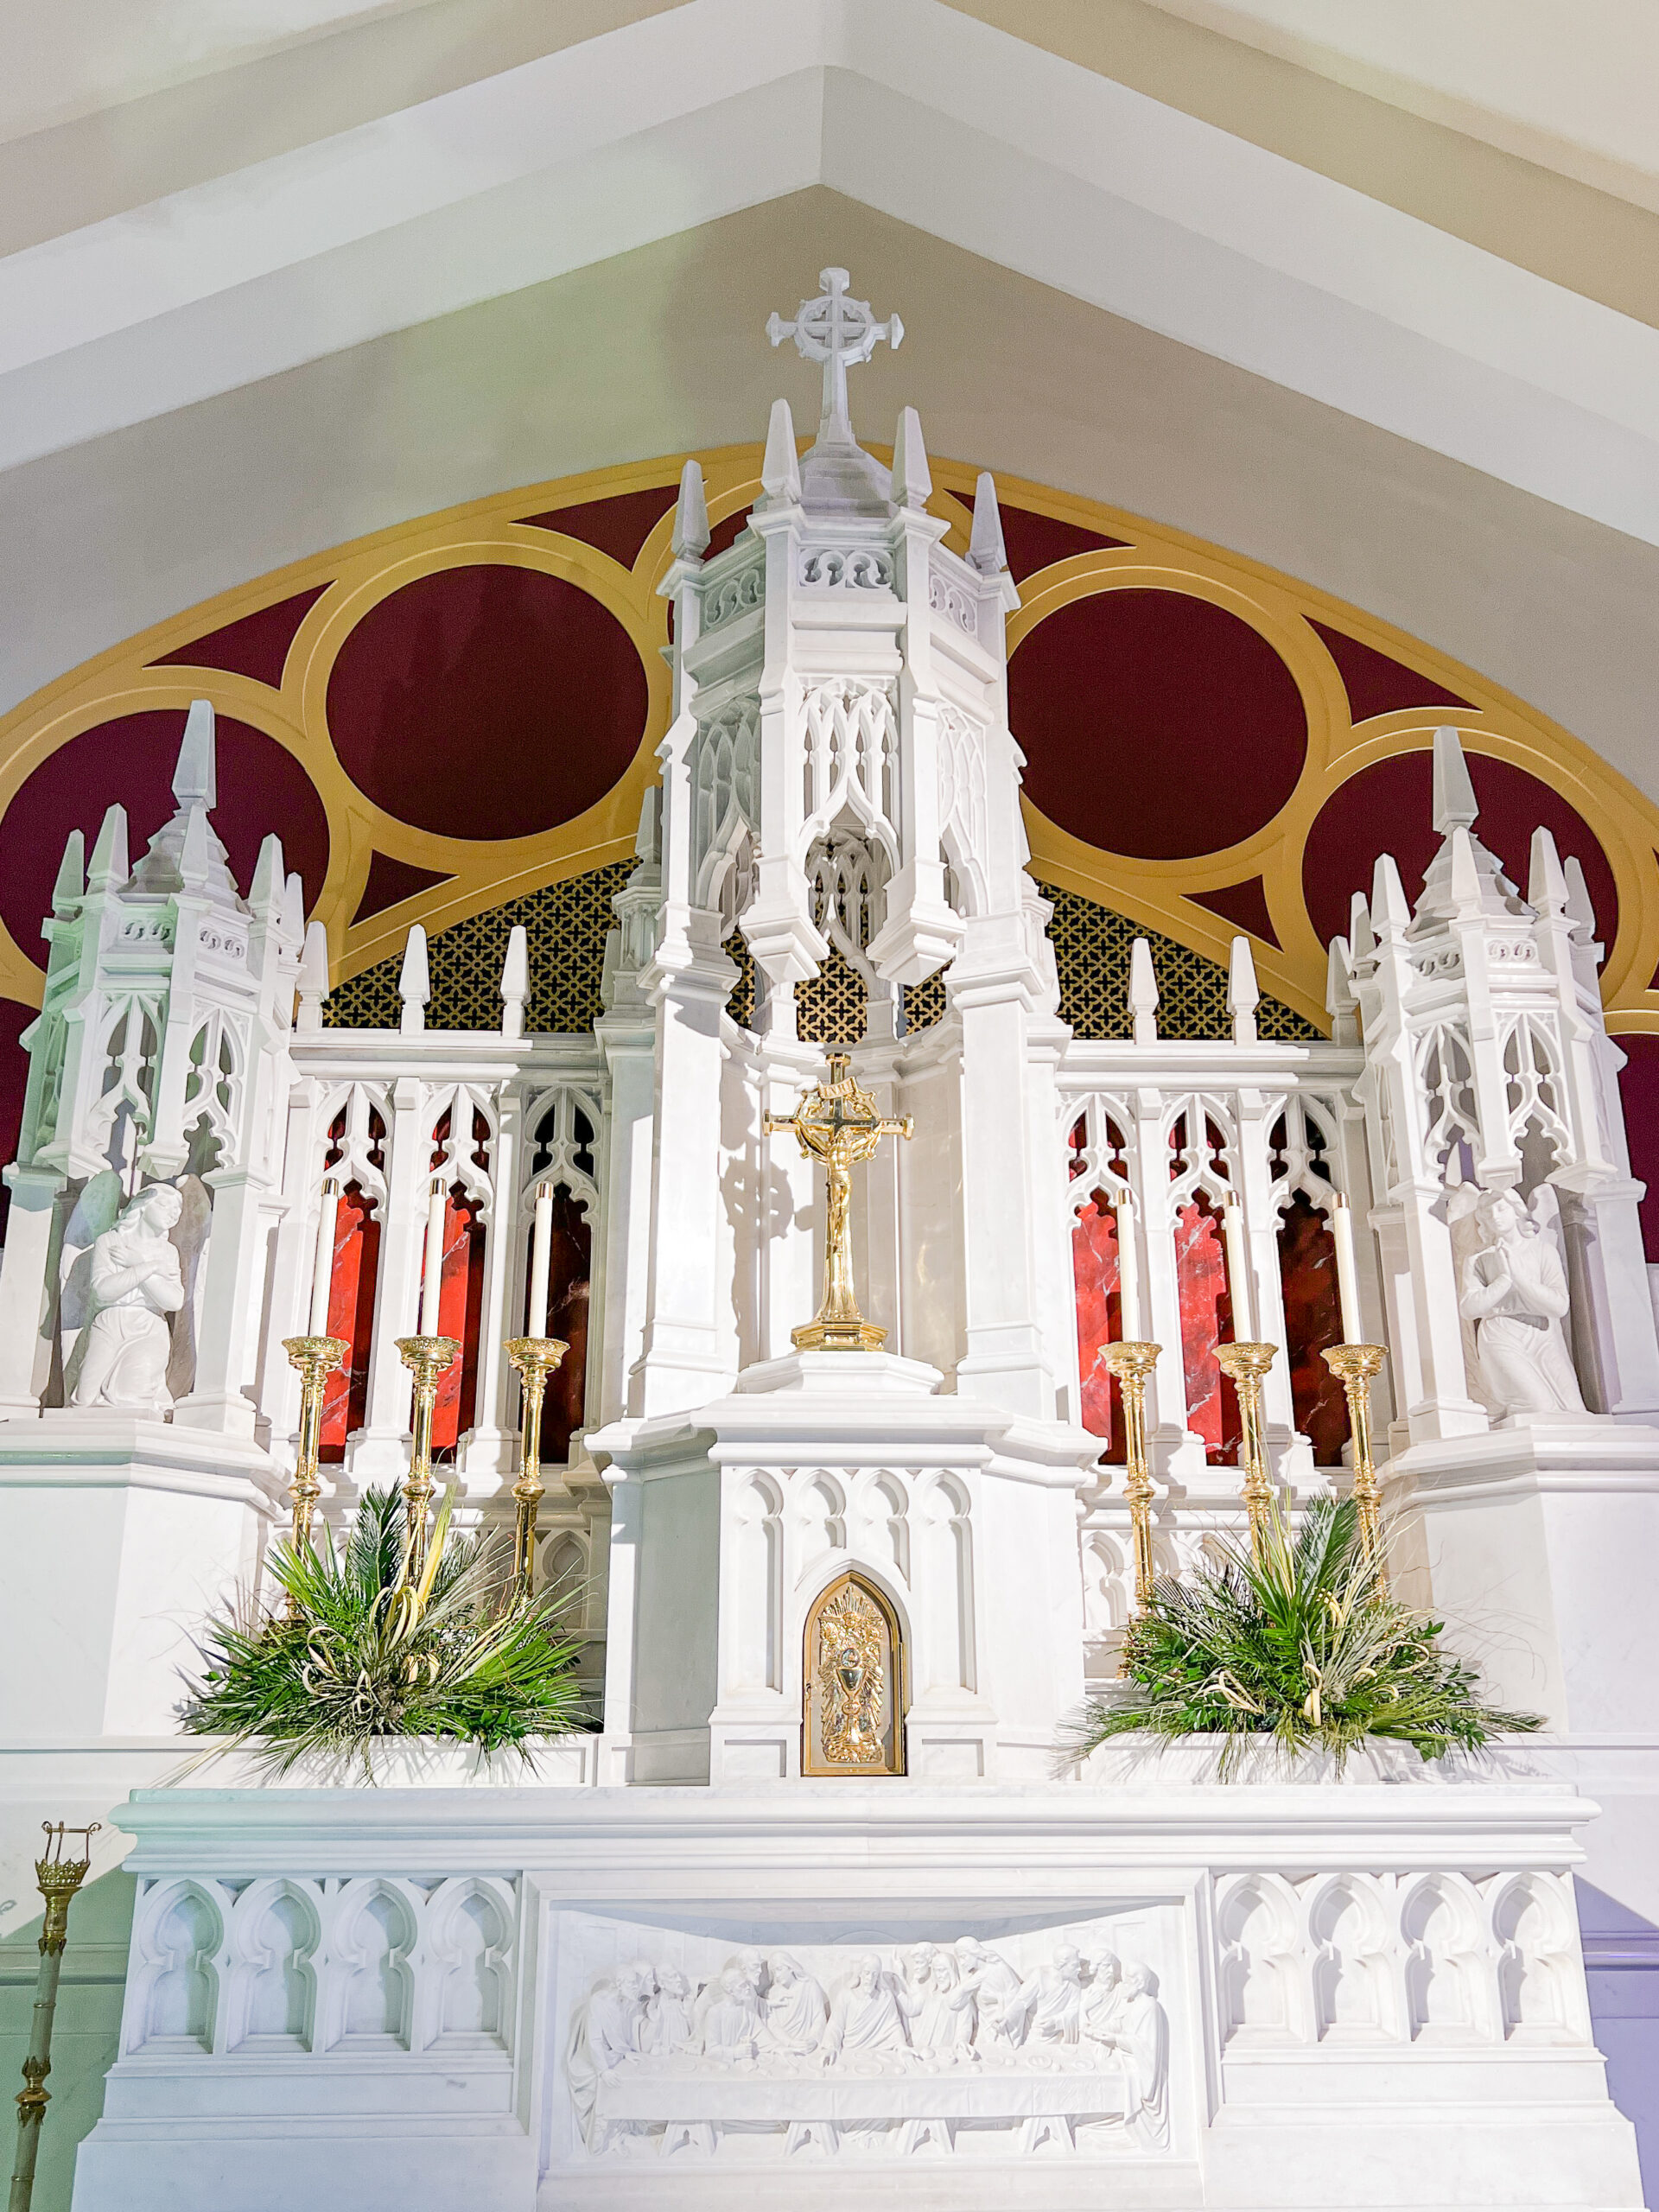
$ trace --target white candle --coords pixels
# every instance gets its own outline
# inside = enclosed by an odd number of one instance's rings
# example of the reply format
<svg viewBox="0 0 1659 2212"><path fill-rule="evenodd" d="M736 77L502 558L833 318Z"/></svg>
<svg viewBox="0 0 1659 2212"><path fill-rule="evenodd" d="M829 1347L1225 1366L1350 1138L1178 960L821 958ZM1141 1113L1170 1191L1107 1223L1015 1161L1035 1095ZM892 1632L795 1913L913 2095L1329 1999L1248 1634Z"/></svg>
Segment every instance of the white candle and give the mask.
<svg viewBox="0 0 1659 2212"><path fill-rule="evenodd" d="M546 1180L537 1183L535 1197L534 1225L531 1263L528 1334L533 1338L545 1338L547 1330L550 1270L553 1185Z"/></svg>
<svg viewBox="0 0 1659 2212"><path fill-rule="evenodd" d="M442 1179L434 1177L429 1188L420 1306L418 1334L430 1337L438 1334L440 1291L445 1236L448 1192Z"/></svg>
<svg viewBox="0 0 1659 2212"><path fill-rule="evenodd" d="M1223 1207L1223 1223L1228 1285L1231 1303L1234 1341L1243 1342L1255 1340L1249 1265L1243 1214L1236 1196L1230 1194Z"/></svg>
<svg viewBox="0 0 1659 2212"><path fill-rule="evenodd" d="M1344 1343L1351 1344L1363 1342L1351 1211L1346 1196L1338 1192L1330 1218L1335 1249L1339 1303Z"/></svg>
<svg viewBox="0 0 1659 2212"><path fill-rule="evenodd" d="M1123 1341L1142 1341L1135 1212L1132 1198L1125 1191L1116 1207L1121 1332Z"/></svg>
<svg viewBox="0 0 1659 2212"><path fill-rule="evenodd" d="M337 1179L327 1177L322 1183L315 1243L308 1333L314 1337L327 1336L337 1214L340 1185Z"/></svg>

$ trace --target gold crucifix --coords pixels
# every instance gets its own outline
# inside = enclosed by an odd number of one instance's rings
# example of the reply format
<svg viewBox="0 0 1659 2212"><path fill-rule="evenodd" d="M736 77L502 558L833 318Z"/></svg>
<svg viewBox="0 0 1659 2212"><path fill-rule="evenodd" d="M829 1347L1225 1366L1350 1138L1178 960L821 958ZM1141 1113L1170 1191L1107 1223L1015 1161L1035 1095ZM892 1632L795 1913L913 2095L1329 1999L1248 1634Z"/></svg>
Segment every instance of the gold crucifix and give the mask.
<svg viewBox="0 0 1659 2212"><path fill-rule="evenodd" d="M827 1211L823 1297L815 1319L791 1331L796 1349L878 1350L884 1344L887 1332L861 1318L853 1287L849 1224L850 1168L874 1155L879 1141L886 1136L912 1137L912 1117L889 1121L880 1116L874 1097L851 1076L847 1055L831 1053L826 1077L804 1096L793 1116L766 1116L767 1132L792 1131L805 1156L823 1161L828 1173Z"/></svg>

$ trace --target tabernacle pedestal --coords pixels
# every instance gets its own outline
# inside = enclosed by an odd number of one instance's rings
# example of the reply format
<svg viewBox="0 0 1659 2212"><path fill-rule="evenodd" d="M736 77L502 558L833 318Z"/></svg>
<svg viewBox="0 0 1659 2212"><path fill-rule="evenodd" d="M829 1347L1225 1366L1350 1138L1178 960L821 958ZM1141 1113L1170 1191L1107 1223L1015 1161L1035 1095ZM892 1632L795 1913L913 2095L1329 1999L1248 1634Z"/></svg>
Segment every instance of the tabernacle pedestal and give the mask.
<svg viewBox="0 0 1659 2212"><path fill-rule="evenodd" d="M1083 1699L1081 1591L1076 1566L1077 1501L1097 1463L1099 1440L1057 1422L1022 1420L984 1401L940 1395L938 1370L884 1352L804 1351L746 1370L734 1392L690 1414L616 1424L588 1440L610 1462L613 1539L606 1705L606 1777L645 1783L782 1780L801 1775L808 1654L804 1634L816 1599L849 1573L891 1608L898 1643L887 1700L897 1700L905 1770L925 1781L1046 1779L1052 1770L1057 1726Z"/></svg>

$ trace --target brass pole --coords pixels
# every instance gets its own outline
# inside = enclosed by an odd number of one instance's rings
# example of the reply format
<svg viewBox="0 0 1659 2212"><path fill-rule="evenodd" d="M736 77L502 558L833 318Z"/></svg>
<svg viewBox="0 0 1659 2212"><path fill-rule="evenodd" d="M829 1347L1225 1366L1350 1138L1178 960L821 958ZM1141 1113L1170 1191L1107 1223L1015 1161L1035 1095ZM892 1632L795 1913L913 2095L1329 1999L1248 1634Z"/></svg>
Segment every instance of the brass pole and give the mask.
<svg viewBox="0 0 1659 2212"><path fill-rule="evenodd" d="M301 1403L295 1473L288 1492L292 1509L291 1539L296 1553L308 1545L314 1513L322 1493L318 1471L322 1409L327 1376L340 1366L350 1348L347 1341L325 1336L297 1336L283 1340L284 1351L301 1377ZM288 1608L292 1614L296 1604L290 1592Z"/></svg>
<svg viewBox="0 0 1659 2212"><path fill-rule="evenodd" d="M1234 1381L1240 1408L1242 1433L1241 1463L1244 1470L1242 1494L1248 1515L1252 1549L1258 1560L1263 1556L1268 1529L1268 1516L1274 1494L1268 1473L1262 1442L1262 1382L1277 1353L1278 1346L1259 1341L1218 1344L1215 1355L1218 1366Z"/></svg>
<svg viewBox="0 0 1659 2212"><path fill-rule="evenodd" d="M428 1535L428 1510L435 1487L431 1472L432 1428L435 1398L440 1380L452 1366L461 1348L459 1340L442 1336L416 1335L396 1340L400 1355L413 1375L412 1441L410 1470L403 1491L410 1539L408 1575L410 1583L417 1582L424 1569Z"/></svg>
<svg viewBox="0 0 1659 2212"><path fill-rule="evenodd" d="M1154 1492L1148 1471L1146 1449L1145 1400L1147 1383L1163 1348L1156 1343L1126 1339L1104 1346L1099 1355L1100 1362L1116 1381L1122 1395L1126 1437L1126 1497L1131 1516L1135 1605L1137 1614L1144 1614L1149 1605L1154 1573L1150 1509Z"/></svg>
<svg viewBox="0 0 1659 2212"><path fill-rule="evenodd" d="M1381 1493L1371 1452L1370 1388L1386 1356L1385 1347L1370 1344L1345 1344L1326 1348L1322 1355L1327 1365L1342 1381L1348 1406L1353 1448L1352 1492L1356 1504L1363 1552L1367 1560L1376 1560L1384 1587L1388 1578L1381 1546Z"/></svg>
<svg viewBox="0 0 1659 2212"><path fill-rule="evenodd" d="M541 1337L524 1337L505 1341L505 1348L522 1384L523 1405L518 1474L512 1489L516 1511L512 1573L515 1585L526 1594L531 1587L537 1517L544 1488L540 1480L540 1431L544 1395L549 1377L556 1370L569 1347L565 1341Z"/></svg>
<svg viewBox="0 0 1659 2212"><path fill-rule="evenodd" d="M38 1947L41 1956L29 2050L22 2069L26 2088L18 2094L17 2145L10 2190L9 2212L30 2212L41 2126L50 2095L44 2084L50 2069L50 2050L69 1905L90 1869L90 1838L102 1823L67 1831L64 1823L41 1823L48 1840L45 1855L35 1862L36 1881L47 1907ZM67 1833L81 1834L86 1840L84 1857L70 1859L62 1856Z"/></svg>

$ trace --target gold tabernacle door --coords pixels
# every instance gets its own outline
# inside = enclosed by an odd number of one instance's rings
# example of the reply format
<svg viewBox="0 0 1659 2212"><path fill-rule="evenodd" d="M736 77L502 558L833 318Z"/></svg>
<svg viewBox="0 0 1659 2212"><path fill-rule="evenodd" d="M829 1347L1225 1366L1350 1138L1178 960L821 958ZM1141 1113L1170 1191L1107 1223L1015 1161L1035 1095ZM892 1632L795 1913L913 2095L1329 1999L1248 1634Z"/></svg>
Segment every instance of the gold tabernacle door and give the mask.
<svg viewBox="0 0 1659 2212"><path fill-rule="evenodd" d="M902 1636L894 1610L879 1590L856 1573L847 1573L823 1591L808 1614L804 1630L803 1770L807 1776L898 1776L904 1772L903 1726L906 1698L906 1665Z"/></svg>

